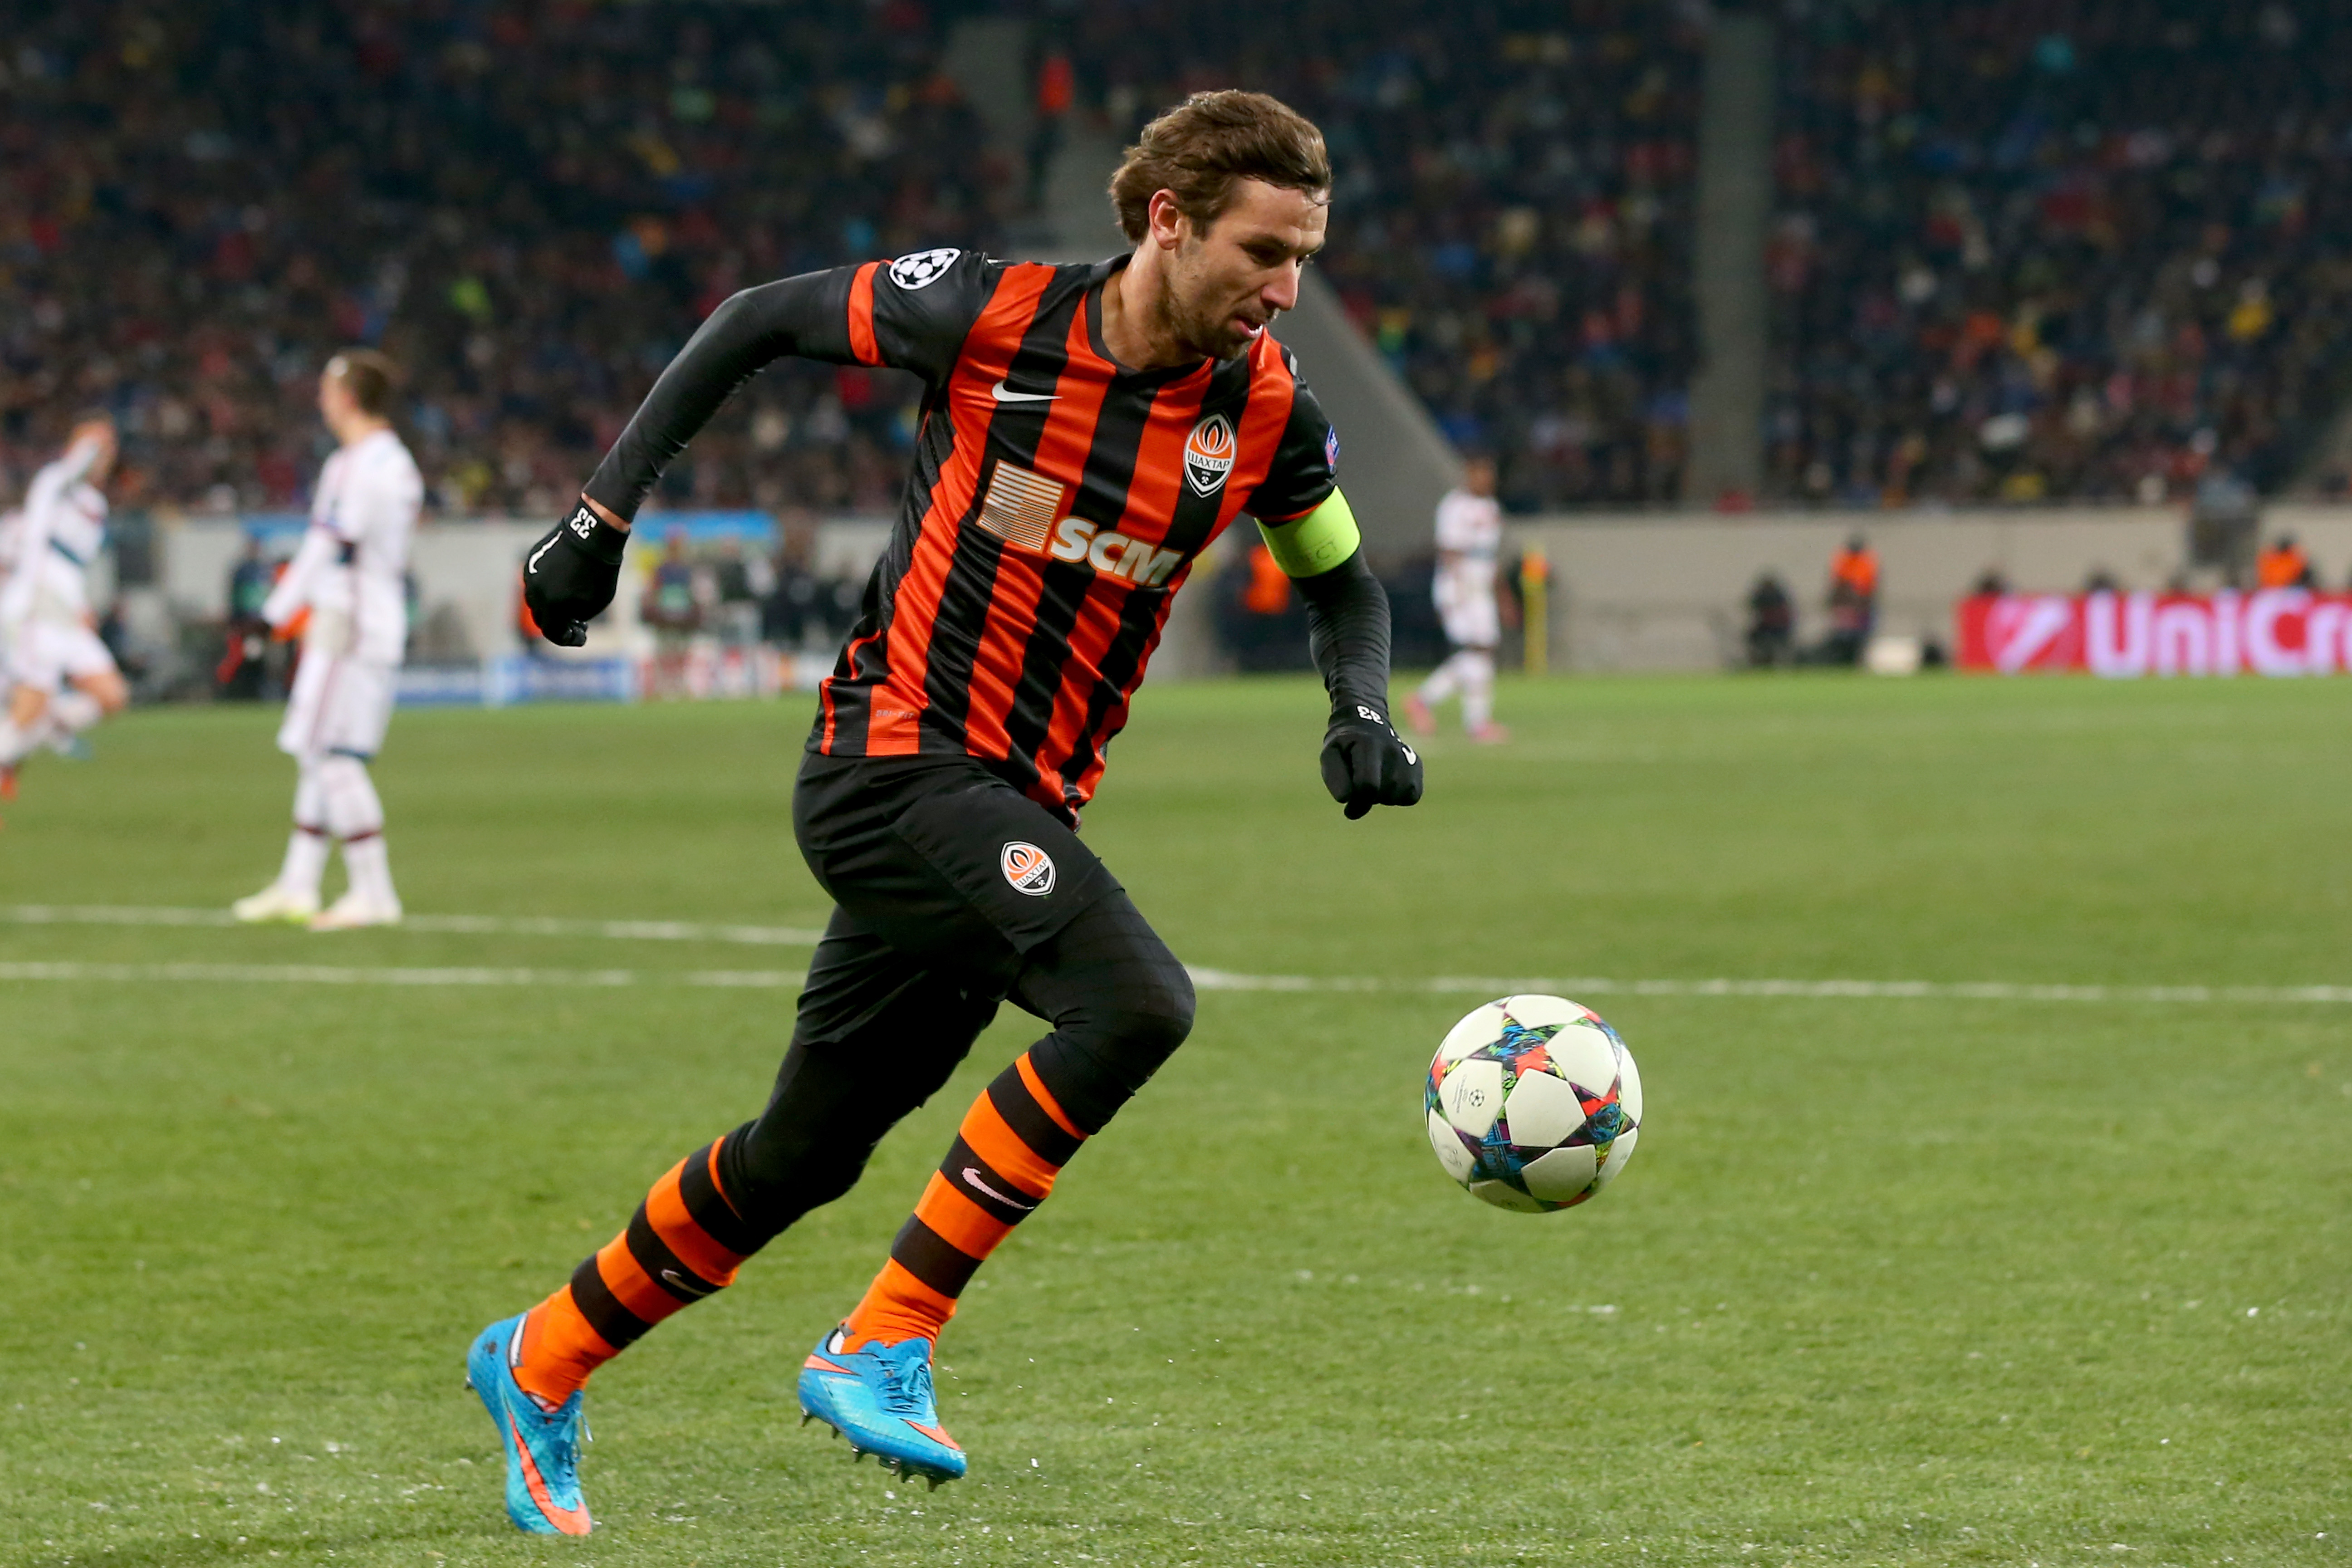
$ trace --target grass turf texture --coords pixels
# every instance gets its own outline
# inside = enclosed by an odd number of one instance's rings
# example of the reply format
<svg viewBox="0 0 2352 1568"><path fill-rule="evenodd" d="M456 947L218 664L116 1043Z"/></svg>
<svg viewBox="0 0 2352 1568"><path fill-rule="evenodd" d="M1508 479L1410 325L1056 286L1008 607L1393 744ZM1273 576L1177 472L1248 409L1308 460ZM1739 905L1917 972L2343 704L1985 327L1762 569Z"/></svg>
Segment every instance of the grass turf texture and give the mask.
<svg viewBox="0 0 2352 1568"><path fill-rule="evenodd" d="M525 1542L503 1521L495 1437L459 1377L471 1331L539 1297L615 1229L661 1168L756 1109L788 1026L790 991L0 983L0 1561L17 1563L2334 1563L2346 1560L2352 1008L1614 996L1598 999L1643 1062L1651 1114L1640 1157L1601 1203L1549 1218L1489 1211L1443 1180L1418 1126L1421 1068L1470 995L1204 994L1194 1037L983 1272L944 1345L943 1415L975 1457L971 1479L933 1494L898 1487L795 1420L797 1362L863 1287L970 1097L1036 1029L1009 1009L952 1086L883 1145L864 1184L599 1375L584 1476L599 1533L585 1544ZM2352 913L2340 800L2352 753L2340 684L1801 680L1507 685L1507 748L1431 744L1427 804L1348 826L1316 783L1318 695L1289 680L1148 691L1087 833L1188 962L1249 973L2341 984ZM411 910L815 923L824 903L790 847L783 807L805 709L786 706L404 714L378 773ZM0 843L0 902L224 905L274 868L290 779L262 711L140 713L100 732L95 765L34 764ZM0 925L0 960L797 969L800 951L519 937Z"/></svg>

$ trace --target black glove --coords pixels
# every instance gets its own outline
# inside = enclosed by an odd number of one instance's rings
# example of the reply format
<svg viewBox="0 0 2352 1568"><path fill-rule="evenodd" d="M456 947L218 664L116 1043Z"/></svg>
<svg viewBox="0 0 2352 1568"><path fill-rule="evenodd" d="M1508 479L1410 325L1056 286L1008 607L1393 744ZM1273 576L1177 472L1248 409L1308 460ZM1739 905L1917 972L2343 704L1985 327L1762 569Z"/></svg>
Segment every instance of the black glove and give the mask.
<svg viewBox="0 0 2352 1568"><path fill-rule="evenodd" d="M1343 804L1348 820L1360 819L1376 805L1409 806L1417 803L1423 794L1423 764L1417 754L1382 715L1367 704L1351 703L1335 715L1326 733L1320 761L1322 778L1334 799Z"/></svg>
<svg viewBox="0 0 2352 1568"><path fill-rule="evenodd" d="M525 561L523 595L527 607L547 641L562 647L580 647L586 641L586 623L607 608L614 596L627 533L604 521L583 500L570 517L536 542Z"/></svg>

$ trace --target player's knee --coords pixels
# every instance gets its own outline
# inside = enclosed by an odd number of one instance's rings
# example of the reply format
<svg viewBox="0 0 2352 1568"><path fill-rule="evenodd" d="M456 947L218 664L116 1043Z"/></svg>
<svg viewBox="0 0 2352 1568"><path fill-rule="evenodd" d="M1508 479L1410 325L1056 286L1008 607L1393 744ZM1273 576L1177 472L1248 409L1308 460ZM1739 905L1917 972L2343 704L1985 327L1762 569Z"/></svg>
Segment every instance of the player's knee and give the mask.
<svg viewBox="0 0 2352 1568"><path fill-rule="evenodd" d="M109 716L118 713L128 705L128 686L120 675L111 673L91 677L76 684L97 702L102 713Z"/></svg>
<svg viewBox="0 0 2352 1568"><path fill-rule="evenodd" d="M1193 1024L1196 999L1189 975L1180 967L1174 967L1133 1005L1123 1005L1114 1018L1117 1042L1121 1055L1157 1067L1184 1043Z"/></svg>
<svg viewBox="0 0 2352 1568"><path fill-rule="evenodd" d="M728 1194L745 1223L763 1244L806 1213L843 1197L857 1183L874 1146L844 1141L805 1122L774 1115L772 1111L732 1133L722 1147L722 1173L726 1175Z"/></svg>
<svg viewBox="0 0 2352 1568"><path fill-rule="evenodd" d="M1097 1006L1077 1010L1058 1021L1055 1035L1038 1047L1044 1058L1037 1064L1069 1111L1089 1131L1101 1127L1125 1100L1141 1089L1189 1036L1194 1015L1193 987L1181 967L1173 966L1148 983L1122 986Z"/></svg>

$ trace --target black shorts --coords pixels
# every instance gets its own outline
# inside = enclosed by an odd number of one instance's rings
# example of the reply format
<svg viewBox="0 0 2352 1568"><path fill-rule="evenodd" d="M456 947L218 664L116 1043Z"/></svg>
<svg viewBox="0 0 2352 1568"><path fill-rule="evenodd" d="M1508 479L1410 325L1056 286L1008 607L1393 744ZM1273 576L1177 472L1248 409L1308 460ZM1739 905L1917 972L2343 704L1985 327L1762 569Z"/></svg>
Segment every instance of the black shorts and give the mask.
<svg viewBox="0 0 2352 1568"><path fill-rule="evenodd" d="M1072 919L1105 897L1124 890L1099 860L1056 816L971 757L862 758L806 753L793 796L794 834L807 866L837 906L802 999L800 1037L810 1043L848 1038L886 1004L895 977L952 976L961 987L992 1005L1008 994L1026 955L1061 932Z"/></svg>

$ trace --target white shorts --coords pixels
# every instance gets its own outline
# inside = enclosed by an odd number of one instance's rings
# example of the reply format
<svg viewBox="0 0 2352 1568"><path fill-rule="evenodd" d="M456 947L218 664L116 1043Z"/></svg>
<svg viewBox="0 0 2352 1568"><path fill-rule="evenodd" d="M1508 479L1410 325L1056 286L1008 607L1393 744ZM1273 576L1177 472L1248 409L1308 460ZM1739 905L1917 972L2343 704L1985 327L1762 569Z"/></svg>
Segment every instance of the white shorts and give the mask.
<svg viewBox="0 0 2352 1568"><path fill-rule="evenodd" d="M9 651L8 670L16 681L50 695L56 695L68 681L118 672L115 660L102 640L86 626L42 619L30 619L19 627Z"/></svg>
<svg viewBox="0 0 2352 1568"><path fill-rule="evenodd" d="M301 658L277 742L281 752L306 761L336 752L369 760L381 749L394 700L397 667L310 650Z"/></svg>
<svg viewBox="0 0 2352 1568"><path fill-rule="evenodd" d="M1446 608L1441 616L1444 631L1449 641L1458 647L1491 650L1499 643L1501 631L1498 609L1490 595L1466 605Z"/></svg>

